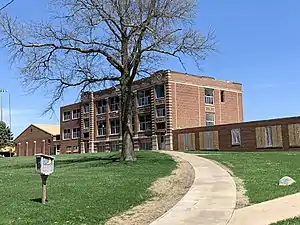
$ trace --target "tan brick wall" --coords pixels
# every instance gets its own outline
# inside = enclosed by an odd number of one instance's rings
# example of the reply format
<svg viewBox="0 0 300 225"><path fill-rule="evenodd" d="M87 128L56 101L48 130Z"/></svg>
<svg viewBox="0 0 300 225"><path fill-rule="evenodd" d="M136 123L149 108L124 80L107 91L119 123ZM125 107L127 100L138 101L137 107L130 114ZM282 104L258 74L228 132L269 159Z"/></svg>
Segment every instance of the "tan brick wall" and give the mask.
<svg viewBox="0 0 300 225"><path fill-rule="evenodd" d="M191 86L182 84L176 84L176 104L174 108L176 112L173 116L174 119L176 115L177 124L177 128L181 128L199 126L199 106L200 102L198 96L198 88L196 87Z"/></svg>
<svg viewBox="0 0 300 225"><path fill-rule="evenodd" d="M213 78L203 77L170 72L170 76L172 91L172 99L173 105L172 109L173 117L173 128L176 129L200 126L206 126L206 113L215 113L215 124L225 124L239 122L243 122L243 111L242 94L241 92L242 88L241 84L232 82L214 80ZM210 88L214 89L214 105L205 105L205 88ZM221 89L224 93L225 101L221 103Z"/></svg>

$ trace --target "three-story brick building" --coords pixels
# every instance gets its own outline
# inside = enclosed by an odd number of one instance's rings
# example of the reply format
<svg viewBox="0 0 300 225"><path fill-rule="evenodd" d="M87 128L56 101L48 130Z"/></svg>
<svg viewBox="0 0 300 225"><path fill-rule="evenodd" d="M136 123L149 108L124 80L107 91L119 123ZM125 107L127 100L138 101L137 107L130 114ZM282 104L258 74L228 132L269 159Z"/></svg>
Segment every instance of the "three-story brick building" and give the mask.
<svg viewBox="0 0 300 225"><path fill-rule="evenodd" d="M133 118L134 146L135 150L144 149L162 149L173 150L172 131L174 129L242 122L243 118L242 89L242 84L228 81L220 81L210 77L190 75L171 71L158 71L150 77L135 81L133 85L134 99ZM87 92L82 95L80 103L65 106L61 108L61 153L67 153L113 151L117 151L121 148L120 94L116 86L100 91L94 92Z"/></svg>

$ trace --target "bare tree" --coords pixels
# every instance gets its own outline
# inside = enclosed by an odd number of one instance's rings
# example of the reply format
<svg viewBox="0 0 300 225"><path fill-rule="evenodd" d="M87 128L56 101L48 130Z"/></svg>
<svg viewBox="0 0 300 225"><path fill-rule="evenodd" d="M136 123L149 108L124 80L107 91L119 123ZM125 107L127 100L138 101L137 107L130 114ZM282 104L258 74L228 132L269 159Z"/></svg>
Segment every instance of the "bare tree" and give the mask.
<svg viewBox="0 0 300 225"><path fill-rule="evenodd" d="M13 62L20 63L22 83L33 90L41 89L45 90L50 88L53 94L53 98L47 110L51 109L57 101L61 99L67 88L79 86L82 91L93 88L102 88L105 82L110 81L118 83L121 96L122 149L122 159L127 160L136 160L133 148L132 115L132 84L136 76L144 76L151 73L160 66L164 59L168 57L174 57L184 66L184 57L192 58L197 66L208 56L210 52L214 50L214 33L210 32L205 36L194 28L196 6L197 0L52 0L51 4L53 8L52 19L47 23L43 22L32 24L18 22L6 14L2 15L0 22L3 36L2 41L10 51Z"/></svg>
<svg viewBox="0 0 300 225"><path fill-rule="evenodd" d="M4 10L6 8L14 2L14 0L10 0L10 1L6 3L6 4L1 7L0 6L0 11Z"/></svg>

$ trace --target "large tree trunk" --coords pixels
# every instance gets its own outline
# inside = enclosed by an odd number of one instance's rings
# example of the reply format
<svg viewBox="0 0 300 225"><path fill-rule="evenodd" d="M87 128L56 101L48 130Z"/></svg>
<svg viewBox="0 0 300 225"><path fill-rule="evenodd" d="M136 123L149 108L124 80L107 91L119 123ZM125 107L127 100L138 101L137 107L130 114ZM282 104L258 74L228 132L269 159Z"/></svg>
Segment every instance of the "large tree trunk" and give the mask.
<svg viewBox="0 0 300 225"><path fill-rule="evenodd" d="M122 160L127 161L132 161L136 160L134 149L133 133L132 128L132 110L133 102L132 93L130 85L122 85L126 87L121 87L121 117L122 131L121 129L122 135L122 153L121 151Z"/></svg>

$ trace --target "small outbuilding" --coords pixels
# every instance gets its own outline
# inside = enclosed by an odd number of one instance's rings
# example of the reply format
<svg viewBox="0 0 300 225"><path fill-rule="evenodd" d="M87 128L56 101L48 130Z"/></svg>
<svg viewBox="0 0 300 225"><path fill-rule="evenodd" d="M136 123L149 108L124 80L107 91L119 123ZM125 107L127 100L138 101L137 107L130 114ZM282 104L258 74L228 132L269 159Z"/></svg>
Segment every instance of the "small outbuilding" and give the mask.
<svg viewBox="0 0 300 225"><path fill-rule="evenodd" d="M16 137L14 141L16 145L15 151L17 156L32 156L36 154L41 154L54 155L59 154L60 150L60 125L40 124L32 124L24 130L18 137Z"/></svg>

